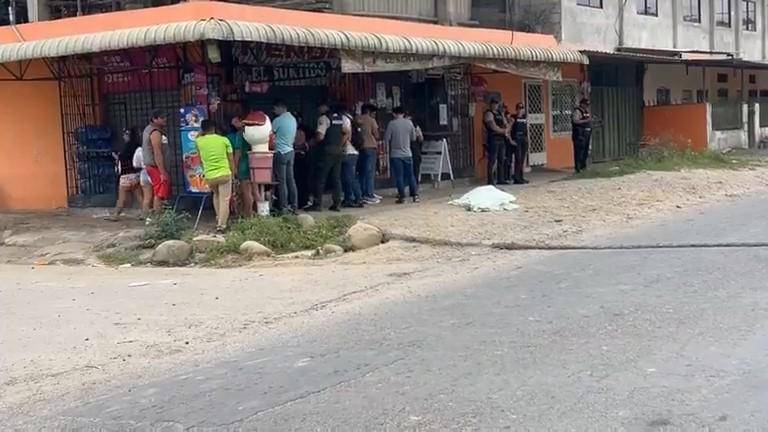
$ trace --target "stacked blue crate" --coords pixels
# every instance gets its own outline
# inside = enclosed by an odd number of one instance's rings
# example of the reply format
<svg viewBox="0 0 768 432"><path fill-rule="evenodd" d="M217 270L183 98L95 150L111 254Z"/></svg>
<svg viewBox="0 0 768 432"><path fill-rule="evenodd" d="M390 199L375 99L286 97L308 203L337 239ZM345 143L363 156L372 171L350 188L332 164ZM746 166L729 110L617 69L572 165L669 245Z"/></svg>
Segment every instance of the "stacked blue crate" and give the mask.
<svg viewBox="0 0 768 432"><path fill-rule="evenodd" d="M78 157L78 174L80 190L80 194L89 197L101 195L115 195L117 184L116 164L112 152L112 131L107 127L94 125L78 128L75 132L75 137L77 141Z"/></svg>

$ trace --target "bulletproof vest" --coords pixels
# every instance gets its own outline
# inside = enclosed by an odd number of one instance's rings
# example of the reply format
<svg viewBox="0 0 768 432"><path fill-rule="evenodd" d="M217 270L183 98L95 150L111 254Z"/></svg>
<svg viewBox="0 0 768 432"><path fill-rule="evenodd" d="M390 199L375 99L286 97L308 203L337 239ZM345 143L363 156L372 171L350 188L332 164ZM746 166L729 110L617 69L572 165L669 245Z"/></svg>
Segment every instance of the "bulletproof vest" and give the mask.
<svg viewBox="0 0 768 432"><path fill-rule="evenodd" d="M343 149L343 116L337 113L328 115L330 125L325 134L323 142L323 146L326 152L331 153L342 153Z"/></svg>
<svg viewBox="0 0 768 432"><path fill-rule="evenodd" d="M527 116L522 116L520 117L516 117L512 126L512 133L514 137L526 137L528 132L527 125Z"/></svg>
<svg viewBox="0 0 768 432"><path fill-rule="evenodd" d="M582 132L587 132L591 131L592 124L591 123L591 119L589 122L580 124L573 123L573 129L575 133L577 131ZM577 107L575 111L579 113L581 119L584 119L588 116L586 116L584 111L579 107Z"/></svg>
<svg viewBox="0 0 768 432"><path fill-rule="evenodd" d="M493 116L495 124L500 128L504 129L505 125L504 118L502 114L498 112L495 112L489 109L490 110L486 110L486 113L491 112ZM489 137L494 136L500 135L499 134L490 129L487 124L484 124L487 133Z"/></svg>

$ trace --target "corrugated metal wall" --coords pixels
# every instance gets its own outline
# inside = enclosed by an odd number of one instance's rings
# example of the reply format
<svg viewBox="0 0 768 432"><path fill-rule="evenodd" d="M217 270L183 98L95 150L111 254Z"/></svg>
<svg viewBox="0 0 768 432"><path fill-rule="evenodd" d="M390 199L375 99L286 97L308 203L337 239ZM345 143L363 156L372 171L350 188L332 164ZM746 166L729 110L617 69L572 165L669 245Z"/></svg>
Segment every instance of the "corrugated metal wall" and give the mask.
<svg viewBox="0 0 768 432"><path fill-rule="evenodd" d="M642 135L642 111L643 97L641 88L629 87L593 87L591 92L592 110L596 123L593 128L592 147L592 162L597 162L620 159L635 153Z"/></svg>

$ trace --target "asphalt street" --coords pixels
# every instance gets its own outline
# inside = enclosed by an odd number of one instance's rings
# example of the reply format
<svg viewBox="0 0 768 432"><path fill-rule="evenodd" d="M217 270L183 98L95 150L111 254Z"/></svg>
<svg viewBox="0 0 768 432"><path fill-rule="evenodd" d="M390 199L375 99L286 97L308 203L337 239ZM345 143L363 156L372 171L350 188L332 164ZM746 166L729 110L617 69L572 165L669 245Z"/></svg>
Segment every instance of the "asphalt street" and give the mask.
<svg viewBox="0 0 768 432"><path fill-rule="evenodd" d="M208 367L187 370L158 381L105 394L46 420L51 425L65 425L72 430L343 430L542 430L604 430L611 427L629 430L703 429L720 430L768 428L768 247L570 251L554 252L525 264L521 270L497 271L471 282L445 282L446 289L425 297L382 305L375 313L343 319L337 326L312 329ZM600 244L738 243L768 241L768 199L749 199L679 218L663 225L649 226L625 236L601 239Z"/></svg>

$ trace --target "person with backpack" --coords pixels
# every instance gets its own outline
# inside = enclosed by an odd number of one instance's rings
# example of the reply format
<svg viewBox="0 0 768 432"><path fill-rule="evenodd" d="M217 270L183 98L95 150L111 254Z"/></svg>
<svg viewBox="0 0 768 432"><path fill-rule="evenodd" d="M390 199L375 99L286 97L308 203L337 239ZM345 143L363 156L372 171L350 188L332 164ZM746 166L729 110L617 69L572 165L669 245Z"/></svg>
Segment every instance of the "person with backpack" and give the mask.
<svg viewBox="0 0 768 432"><path fill-rule="evenodd" d="M405 118L413 123L415 128L415 139L411 141L411 148L413 163L413 171L417 183L420 183L421 179L422 150L422 145L424 141L424 136L420 126L414 121L413 116L407 112Z"/></svg>
<svg viewBox="0 0 768 432"><path fill-rule="evenodd" d="M363 139L361 127L358 122L354 121L349 113L345 112L342 114L350 121L351 127L351 136L344 146L344 157L342 165L342 183L344 194L344 200L341 207L354 208L360 208L364 207L360 183L357 174L357 168L360 151L363 150Z"/></svg>
<svg viewBox="0 0 768 432"><path fill-rule="evenodd" d="M338 212L341 206L342 186L341 175L345 144L351 137L352 127L350 118L343 114L346 110L343 106L339 106L332 112L328 111L324 113L321 110L321 115L318 119L316 134L317 150L317 167L314 173L315 177L315 193L313 204L305 210L310 211L322 211L322 204L327 180L330 175L333 189L332 194L333 203L328 210Z"/></svg>

